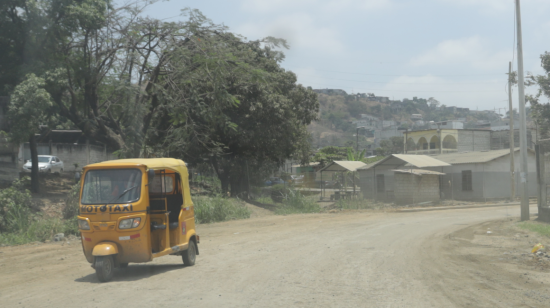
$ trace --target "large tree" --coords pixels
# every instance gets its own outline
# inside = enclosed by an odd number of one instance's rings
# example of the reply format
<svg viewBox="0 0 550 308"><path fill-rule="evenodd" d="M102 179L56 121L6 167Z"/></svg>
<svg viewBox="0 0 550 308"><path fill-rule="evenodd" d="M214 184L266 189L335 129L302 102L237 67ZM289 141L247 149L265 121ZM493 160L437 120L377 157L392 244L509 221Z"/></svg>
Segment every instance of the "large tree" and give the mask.
<svg viewBox="0 0 550 308"><path fill-rule="evenodd" d="M270 38L257 41L249 41L228 31L226 27L214 24L197 11L186 10L187 21L172 23L141 17L141 13L151 1L136 1L128 5L115 6L108 0L28 0L24 3L37 3L35 13L44 22L39 40L43 56L38 74L46 80L46 86L60 119L68 119L90 139L104 144L123 157L156 156L178 156L190 161L209 161L217 171L225 190L231 189L234 194L243 191L244 167L277 166L290 157L308 158L309 135L305 128L316 116L318 109L316 94L296 83L296 75L279 67L284 57L278 49L286 47L286 41Z"/></svg>
<svg viewBox="0 0 550 308"><path fill-rule="evenodd" d="M529 85L538 85L538 92L534 95L526 95L526 102L528 102L532 105L531 112L531 117L536 121L541 136L540 139L545 139L550 138L550 103L548 103L548 99L550 99L550 52L546 52L540 56L541 60L541 65L545 72L545 74L536 76L528 76L526 84ZM540 100L544 97L548 98L546 102ZM512 76L512 81L515 81L515 75Z"/></svg>
<svg viewBox="0 0 550 308"><path fill-rule="evenodd" d="M312 91L296 84L296 75L279 67L284 55L275 49L286 45L285 41L269 38L259 41L247 41L228 32L217 31L213 33L204 33L191 39L195 41L192 48L180 50L171 57L169 69L165 72L159 96L160 109L151 123L156 129L148 135L147 144L162 152L178 153L192 162L209 161L216 171L221 181L223 191L230 191L233 196L247 190L248 170L257 170L266 165L281 165L285 159L292 157L306 162L309 155L309 134L305 127L316 117L318 110L317 95ZM219 56L205 58L203 54ZM200 66L196 59L202 59Z"/></svg>
<svg viewBox="0 0 550 308"><path fill-rule="evenodd" d="M11 99L9 107L8 116L10 120L10 140L17 142L21 142L28 141L30 145L31 159L32 163L31 174L31 191L35 193L39 193L38 164L38 156L37 145L35 135L38 131L40 125L48 123L49 119L48 114L48 110L52 106L50 95L44 88L45 81L33 74L29 74L25 80L15 87Z"/></svg>

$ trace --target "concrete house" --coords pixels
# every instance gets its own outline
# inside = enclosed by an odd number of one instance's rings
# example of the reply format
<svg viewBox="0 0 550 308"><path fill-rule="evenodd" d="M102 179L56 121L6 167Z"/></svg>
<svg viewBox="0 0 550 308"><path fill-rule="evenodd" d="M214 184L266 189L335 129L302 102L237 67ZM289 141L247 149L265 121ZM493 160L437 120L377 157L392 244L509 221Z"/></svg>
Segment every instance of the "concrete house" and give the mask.
<svg viewBox="0 0 550 308"><path fill-rule="evenodd" d="M480 200L510 198L511 194L510 157L510 149L503 149L499 150L436 155L432 156L434 158L452 165L447 167L433 168L425 168L427 169L441 172L446 174L441 176L441 191L443 198L447 199L464 200ZM530 197L537 197L537 190L536 160L534 151L528 150L528 192ZM516 190L516 196L521 195L520 174L519 170L520 162L520 153L518 147L514 152L515 173L514 178Z"/></svg>
<svg viewBox="0 0 550 308"><path fill-rule="evenodd" d="M435 201L433 195L434 190L439 196L439 180L435 181L439 176L438 172L433 173L427 168L434 167L441 167L450 166L449 164L425 155L416 155L394 154L379 161L357 169L360 179L360 185L363 198L392 202L397 198L400 200L418 200ZM408 186L412 182L417 186ZM408 193L408 197L404 195Z"/></svg>
<svg viewBox="0 0 550 308"><path fill-rule="evenodd" d="M441 154L465 152L496 150L509 148L509 130L493 131L486 129L448 129L441 127L438 129L433 129L403 132L403 136L406 141L405 154L437 155ZM536 138L535 132L528 129L527 134L529 148L533 145L532 141ZM519 146L519 130L515 130L515 140L516 146Z"/></svg>
<svg viewBox="0 0 550 308"><path fill-rule="evenodd" d="M511 198L510 153L509 149L492 151L479 151L443 154L430 156L422 155L393 155L379 162L369 165L358 170L361 178L361 189L364 198L382 200L393 202L397 197L397 192L401 182L397 182L394 169L420 169L438 172L440 199L465 200L479 201L484 200ZM530 197L537 197L536 163L534 152L528 151L528 167L529 173L527 178ZM514 179L516 190L516 196L521 194L519 170L520 161L519 148L514 151L515 172ZM418 160L414 160L413 156L419 156Z"/></svg>

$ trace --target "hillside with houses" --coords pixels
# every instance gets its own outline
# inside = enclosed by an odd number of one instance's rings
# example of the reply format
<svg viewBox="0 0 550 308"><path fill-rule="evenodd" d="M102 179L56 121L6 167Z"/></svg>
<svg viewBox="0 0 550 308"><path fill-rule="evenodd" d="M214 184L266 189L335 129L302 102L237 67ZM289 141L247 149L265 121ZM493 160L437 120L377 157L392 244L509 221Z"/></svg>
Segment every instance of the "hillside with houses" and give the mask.
<svg viewBox="0 0 550 308"><path fill-rule="evenodd" d="M397 142L398 138L402 140L406 131L418 131L436 129L467 129L497 131L508 130L510 120L507 110L474 110L458 106L447 106L433 97L427 98L414 97L411 99L393 100L388 97L377 96L372 93L358 93L348 94L344 90L334 89L313 89L318 94L320 106L319 120L311 124L308 128L312 135L313 148L321 148L327 146L346 146L364 149L373 154L375 149L386 146L389 141ZM519 128L519 118L516 110L514 110L514 129ZM529 117L528 107L528 126L534 131L536 130Z"/></svg>

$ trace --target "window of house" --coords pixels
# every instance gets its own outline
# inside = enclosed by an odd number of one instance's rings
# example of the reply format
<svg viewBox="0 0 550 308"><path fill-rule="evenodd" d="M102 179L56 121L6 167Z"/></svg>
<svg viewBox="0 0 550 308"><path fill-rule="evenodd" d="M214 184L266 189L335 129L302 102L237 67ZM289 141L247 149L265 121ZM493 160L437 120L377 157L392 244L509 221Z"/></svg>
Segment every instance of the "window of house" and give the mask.
<svg viewBox="0 0 550 308"><path fill-rule="evenodd" d="M472 191L472 171L470 170L465 170L463 171L462 172L462 190L465 191Z"/></svg>
<svg viewBox="0 0 550 308"><path fill-rule="evenodd" d="M376 176L377 182L377 192L385 192L385 191L384 175L380 174Z"/></svg>

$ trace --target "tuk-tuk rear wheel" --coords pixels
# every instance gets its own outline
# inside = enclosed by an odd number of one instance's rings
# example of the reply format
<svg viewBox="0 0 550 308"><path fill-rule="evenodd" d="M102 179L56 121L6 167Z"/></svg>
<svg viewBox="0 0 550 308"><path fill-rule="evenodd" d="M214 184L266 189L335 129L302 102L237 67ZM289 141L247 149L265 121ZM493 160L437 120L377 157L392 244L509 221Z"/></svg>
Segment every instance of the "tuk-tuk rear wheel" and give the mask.
<svg viewBox="0 0 550 308"><path fill-rule="evenodd" d="M188 266L192 266L195 264L196 256L196 247L194 241L190 240L192 241L189 241L189 248L182 253L182 258L184 265Z"/></svg>
<svg viewBox="0 0 550 308"><path fill-rule="evenodd" d="M96 275L101 282L106 282L110 281L113 277L114 273L114 262L112 256L99 256L101 257L96 257L95 261L95 265Z"/></svg>

